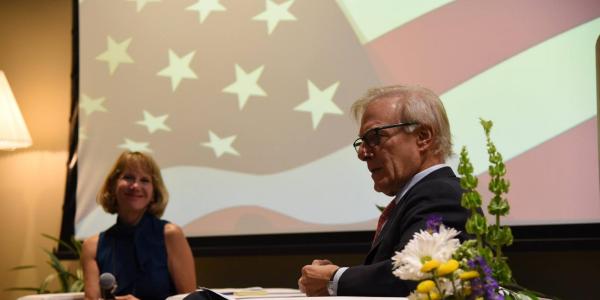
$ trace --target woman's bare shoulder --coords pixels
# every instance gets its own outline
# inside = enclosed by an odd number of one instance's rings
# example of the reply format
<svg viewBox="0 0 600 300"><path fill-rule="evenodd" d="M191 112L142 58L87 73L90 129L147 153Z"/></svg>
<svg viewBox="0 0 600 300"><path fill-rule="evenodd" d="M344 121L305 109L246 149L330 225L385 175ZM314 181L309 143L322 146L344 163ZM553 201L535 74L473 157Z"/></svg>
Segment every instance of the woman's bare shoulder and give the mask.
<svg viewBox="0 0 600 300"><path fill-rule="evenodd" d="M178 225L171 223L167 223L164 227L164 232L165 236L167 239L171 238L184 237L184 234L182 229Z"/></svg>
<svg viewBox="0 0 600 300"><path fill-rule="evenodd" d="M99 238L99 235L94 235L84 240L82 247L82 255L86 256L89 255L95 257L98 242Z"/></svg>

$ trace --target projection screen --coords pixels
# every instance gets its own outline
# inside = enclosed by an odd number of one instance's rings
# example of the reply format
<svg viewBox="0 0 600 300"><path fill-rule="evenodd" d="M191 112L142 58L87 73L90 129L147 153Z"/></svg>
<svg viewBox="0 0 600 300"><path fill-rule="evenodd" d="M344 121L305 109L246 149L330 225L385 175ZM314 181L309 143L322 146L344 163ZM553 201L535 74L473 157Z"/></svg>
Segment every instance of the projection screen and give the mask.
<svg viewBox="0 0 600 300"><path fill-rule="evenodd" d="M419 84L440 93L451 123L455 154L466 145L480 180L479 189L488 200L487 154L479 117L494 121L492 138L506 160L511 187L508 196L511 206L510 225L600 223L597 110L594 48L600 29L600 1L457 1L247 0L243 1L169 0L81 0L79 4L79 124L76 236L81 239L106 229L116 220L95 203L96 194L114 160L124 149L150 153L161 167L171 199L163 218L180 225L189 237L287 233L365 231L374 229L379 213L375 205L385 205L391 198L374 192L370 174L351 146L359 127L348 111L352 103L370 87L394 84ZM447 163L456 168L456 155Z"/></svg>

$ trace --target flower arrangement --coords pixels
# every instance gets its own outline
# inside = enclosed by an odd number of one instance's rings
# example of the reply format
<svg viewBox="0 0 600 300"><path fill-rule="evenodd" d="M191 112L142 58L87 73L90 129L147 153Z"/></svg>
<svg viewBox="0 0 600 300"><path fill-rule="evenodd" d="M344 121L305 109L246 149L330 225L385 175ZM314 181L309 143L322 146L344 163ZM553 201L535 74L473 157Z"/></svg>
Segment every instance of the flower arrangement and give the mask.
<svg viewBox="0 0 600 300"><path fill-rule="evenodd" d="M409 295L409 299L424 299L428 300L443 299L538 299L537 294L518 286L514 280L506 258L502 253L502 247L512 244L513 238L510 227L500 225L500 217L508 215L510 208L505 195L508 191L510 184L505 178L506 170L502 157L489 137L493 122L481 119L480 122L485 132L490 165L488 170L491 178L488 188L493 194L487 207L487 212L495 218L495 224L487 225L486 219L480 212L482 201L481 196L476 190L478 180L473 174L473 168L465 146L461 150L458 171L461 176L461 186L465 191L462 196L461 205L472 212L465 225L466 232L475 238L465 241L461 244L457 237L459 232L452 228L444 227L440 216L429 216L426 229L416 233L403 250L393 257L393 274L403 280L419 281L416 290ZM521 290L516 293L515 288Z"/></svg>

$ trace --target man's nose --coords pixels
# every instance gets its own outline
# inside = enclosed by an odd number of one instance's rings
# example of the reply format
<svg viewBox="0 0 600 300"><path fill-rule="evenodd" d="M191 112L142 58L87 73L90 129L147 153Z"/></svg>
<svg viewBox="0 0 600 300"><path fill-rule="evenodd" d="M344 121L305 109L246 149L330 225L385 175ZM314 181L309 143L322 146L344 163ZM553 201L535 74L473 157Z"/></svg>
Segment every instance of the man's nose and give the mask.
<svg viewBox="0 0 600 300"><path fill-rule="evenodd" d="M357 154L358 157L361 161L365 161L369 159L372 155L372 152L371 154L364 143L360 145Z"/></svg>

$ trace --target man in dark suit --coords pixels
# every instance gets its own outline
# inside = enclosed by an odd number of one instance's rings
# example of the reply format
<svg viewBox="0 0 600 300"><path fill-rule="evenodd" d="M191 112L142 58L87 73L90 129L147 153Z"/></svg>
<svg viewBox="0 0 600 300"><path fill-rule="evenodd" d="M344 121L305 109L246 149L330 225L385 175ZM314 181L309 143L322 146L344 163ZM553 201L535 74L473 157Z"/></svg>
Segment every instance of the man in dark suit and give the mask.
<svg viewBox="0 0 600 300"><path fill-rule="evenodd" d="M310 296L338 295L343 296L407 296L416 286L415 282L399 280L392 273L392 257L396 251L401 251L416 232L426 228L426 220L433 215L441 216L443 224L464 232L464 225L470 213L459 204L462 193L458 178L444 162L451 153L452 144L449 124L444 107L438 96L428 89L414 86L391 86L369 90L367 94L353 104L352 110L356 118L360 120L359 138L353 143L359 159L365 162L371 174L375 190L393 198L380 217L372 246L362 266L340 267L327 260L316 260L302 268L302 275L298 281L299 288Z"/></svg>

